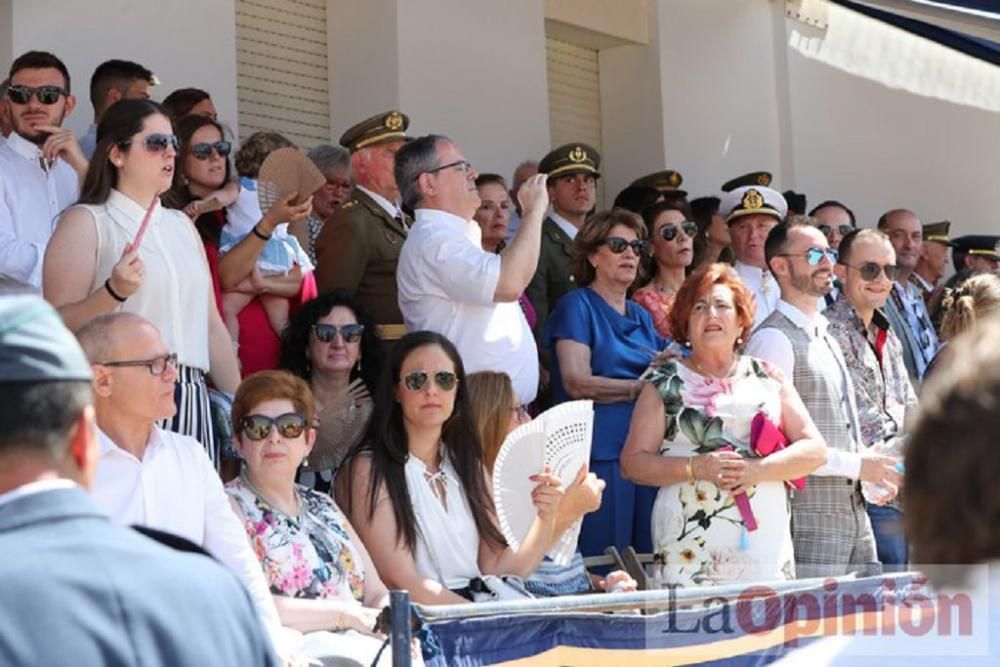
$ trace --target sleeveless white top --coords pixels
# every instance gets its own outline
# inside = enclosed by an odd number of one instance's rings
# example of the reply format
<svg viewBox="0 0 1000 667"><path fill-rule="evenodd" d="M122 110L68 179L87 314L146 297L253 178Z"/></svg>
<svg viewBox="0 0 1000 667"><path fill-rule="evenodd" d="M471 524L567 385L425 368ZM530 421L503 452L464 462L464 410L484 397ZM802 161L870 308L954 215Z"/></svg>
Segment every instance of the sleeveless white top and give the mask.
<svg viewBox="0 0 1000 667"><path fill-rule="evenodd" d="M158 329L168 350L177 353L179 363L205 371L209 370L209 309L214 307L211 297L213 287L202 243L191 221L183 212L165 208L157 201L139 250L145 269L142 285L122 306L121 310L137 314L152 322ZM141 205L117 190L112 190L105 205L80 205L94 217L97 234L96 270L90 292L101 288L121 256L125 245L133 241L145 214L147 205Z"/></svg>
<svg viewBox="0 0 1000 667"><path fill-rule="evenodd" d="M465 588L471 579L479 576L478 555L480 538L467 499L456 472L447 457L443 455L439 472L433 475L427 473L425 464L416 456L409 456L405 466L406 481L417 524L417 540L415 552L415 561L418 569L424 576L438 581L450 589ZM446 494L447 510L438 497L433 482L438 477L443 479Z"/></svg>

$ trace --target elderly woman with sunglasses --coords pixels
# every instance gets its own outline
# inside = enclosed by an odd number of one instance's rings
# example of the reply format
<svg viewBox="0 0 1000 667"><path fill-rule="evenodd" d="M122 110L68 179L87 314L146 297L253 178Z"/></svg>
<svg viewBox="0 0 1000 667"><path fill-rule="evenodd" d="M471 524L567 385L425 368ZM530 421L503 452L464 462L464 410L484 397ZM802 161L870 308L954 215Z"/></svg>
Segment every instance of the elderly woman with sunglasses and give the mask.
<svg viewBox="0 0 1000 667"><path fill-rule="evenodd" d="M171 186L178 143L163 107L147 100L122 100L111 106L98 124L96 149L85 178L78 204L64 212L46 251L43 282L44 296L58 308L68 326L75 330L96 316L118 310L135 313L151 321L160 331L168 348L177 352L179 365L175 396L179 411L165 427L200 440L218 465L206 383L206 372L221 391L233 393L240 379L236 357L218 309L204 250L190 219L181 212L162 207L158 197Z"/></svg>
<svg viewBox="0 0 1000 667"><path fill-rule="evenodd" d="M508 547L498 527L478 433L472 412L462 360L453 343L438 333L423 331L406 334L392 349L388 367L377 393L369 441L349 457L336 478L337 499L356 527L382 577L391 588L404 588L420 604L449 604L471 600L483 574L527 576L535 570L556 539L556 523L562 492L559 480L547 472L530 477L536 485L531 494L538 516L518 551Z"/></svg>
<svg viewBox="0 0 1000 667"><path fill-rule="evenodd" d="M317 433L309 426L314 418L313 397L306 382L285 371L264 371L247 377L236 392L231 415L236 447L244 463L240 475L225 486L234 510L239 516L261 564L283 625L306 633L304 653L311 657L351 657L369 665L382 644L375 633L375 622L381 608L387 604L388 592L351 524L329 496L295 484L295 474L313 449Z"/></svg>
<svg viewBox="0 0 1000 667"><path fill-rule="evenodd" d="M643 272L649 279L631 298L650 312L657 332L665 338L672 338L669 322L670 309L677 291L685 279L686 271L693 261L693 245L698 229L697 223L693 221L690 207L685 200L675 199L655 204L642 210L642 216L652 242L652 251L643 261Z"/></svg>
<svg viewBox="0 0 1000 667"><path fill-rule="evenodd" d="M316 445L308 465L304 467L299 479L300 483L325 493L329 493L333 474L349 450L358 443L367 429L372 411L371 395L374 391L382 368L383 356L381 343L371 318L361 304L347 290L333 290L306 303L294 315L282 335L281 366L307 382L314 394L319 422Z"/></svg>
<svg viewBox="0 0 1000 667"><path fill-rule="evenodd" d="M553 385L556 402L589 398L596 404L590 470L607 483L601 508L585 517L578 545L584 556L600 555L609 544L621 549L632 545L642 552L650 551L650 517L655 491L640 488L620 476L619 461L636 398L643 384L638 379L666 342L657 334L648 311L626 297L648 246L646 227L637 214L620 209L596 213L584 223L575 239L572 251L573 272L578 288L562 296L548 320L543 343L553 356Z"/></svg>

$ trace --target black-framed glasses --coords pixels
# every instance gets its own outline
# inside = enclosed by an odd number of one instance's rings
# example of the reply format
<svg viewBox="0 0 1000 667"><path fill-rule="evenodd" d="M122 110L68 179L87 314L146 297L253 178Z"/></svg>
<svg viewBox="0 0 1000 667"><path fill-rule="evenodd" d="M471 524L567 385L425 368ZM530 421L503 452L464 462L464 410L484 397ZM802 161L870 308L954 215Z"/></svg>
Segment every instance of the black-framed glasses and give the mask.
<svg viewBox="0 0 1000 667"><path fill-rule="evenodd" d="M422 173L430 174L434 174L447 169L453 168L457 168L458 171L464 175L472 171L472 164L463 159L428 170Z"/></svg>
<svg viewBox="0 0 1000 667"><path fill-rule="evenodd" d="M176 369L178 364L178 357L176 353L168 353L154 358L141 360L126 360L105 362L98 365L109 367L135 367L146 366L152 376L159 376L166 372L168 366Z"/></svg>
<svg viewBox="0 0 1000 667"><path fill-rule="evenodd" d="M844 224L833 226L826 224L821 224L816 227L822 233L828 237L833 231L837 231L839 235L844 236L853 231L853 229L850 225Z"/></svg>
<svg viewBox="0 0 1000 667"><path fill-rule="evenodd" d="M173 134L157 133L153 133L146 136L142 142L145 148L148 152L156 154L165 152L171 146L176 152L179 148L179 141L177 136ZM124 147L128 146L133 143L133 139L126 139L121 141L117 142L117 146Z"/></svg>
<svg viewBox="0 0 1000 667"><path fill-rule="evenodd" d="M660 234L663 239L667 241L673 241L678 235L679 231L683 231L688 238L694 238L697 233L697 223L693 221L685 221L678 225L669 222L661 228Z"/></svg>
<svg viewBox="0 0 1000 667"><path fill-rule="evenodd" d="M898 274L898 267L895 265L880 265L875 262L864 262L859 265L842 264L858 271L862 279L866 281L872 281L878 278L881 273L884 273L886 277L889 281L895 281Z"/></svg>
<svg viewBox="0 0 1000 667"><path fill-rule="evenodd" d="M68 95L68 91L58 86L52 85L45 85L37 87L31 87L23 85L10 85L7 90L7 96L13 103L21 105L28 104L33 96L43 105L52 105L58 102L59 98L64 95Z"/></svg>
<svg viewBox="0 0 1000 667"><path fill-rule="evenodd" d="M212 155L213 151L220 157L224 158L228 157L231 151L231 144L229 141L222 140L212 143L199 143L190 146L190 152L192 156L199 160L203 161L209 159Z"/></svg>
<svg viewBox="0 0 1000 667"><path fill-rule="evenodd" d="M804 257L810 266L818 266L824 257L827 257L831 263L837 263L838 256L838 251L831 248L825 248L811 247L803 253L784 253L777 256L783 257Z"/></svg>
<svg viewBox="0 0 1000 667"><path fill-rule="evenodd" d="M347 324L339 326L328 324L314 324L312 330L318 341L325 343L331 342L339 333L345 343L356 343L361 341L365 326L361 324Z"/></svg>
<svg viewBox="0 0 1000 667"><path fill-rule="evenodd" d="M617 254L623 254L627 247L631 247L634 253L638 255L642 254L648 248L649 241L645 239L637 239L629 241L621 237L608 237L600 243L607 246L612 253Z"/></svg>
<svg viewBox="0 0 1000 667"><path fill-rule="evenodd" d="M434 384L443 391L450 391L455 388L458 381L457 375L454 372L441 370L431 373L421 370L416 370L409 373L403 377L404 386L411 391L419 391L426 385L429 380L433 379Z"/></svg>
<svg viewBox="0 0 1000 667"><path fill-rule="evenodd" d="M300 436L306 428L307 420L303 414L295 412L289 412L273 418L265 415L253 414L243 417L240 423L242 431L247 438L253 441L260 441L268 438L274 426L282 437L291 439Z"/></svg>

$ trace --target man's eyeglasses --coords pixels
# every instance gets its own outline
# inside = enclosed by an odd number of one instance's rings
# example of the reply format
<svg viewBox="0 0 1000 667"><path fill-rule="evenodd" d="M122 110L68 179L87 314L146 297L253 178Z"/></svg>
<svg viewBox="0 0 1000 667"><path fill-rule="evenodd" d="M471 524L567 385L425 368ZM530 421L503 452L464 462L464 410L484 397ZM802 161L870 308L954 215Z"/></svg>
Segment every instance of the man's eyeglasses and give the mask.
<svg viewBox="0 0 1000 667"><path fill-rule="evenodd" d="M273 418L263 415L255 414L245 416L241 421L241 430L247 438L253 441L262 441L270 435L272 427L276 427L278 432L282 437L291 439L300 436L306 428L307 421L305 416L300 413L290 412Z"/></svg>
<svg viewBox="0 0 1000 667"><path fill-rule="evenodd" d="M637 239L630 241L620 237L608 237L600 243L607 246L612 253L617 254L622 254L630 246L636 255L640 255L647 249L649 242L644 239Z"/></svg>
<svg viewBox="0 0 1000 667"><path fill-rule="evenodd" d="M821 224L816 227L822 233L828 237L835 229L839 235L844 236L853 231L853 229L850 225L844 224L833 226L826 224Z"/></svg>
<svg viewBox="0 0 1000 667"><path fill-rule="evenodd" d="M894 281L898 274L898 267L895 265L880 265L874 262L865 262L859 265L843 264L858 271L862 279L866 281L872 281L878 278L883 271L886 277L889 281Z"/></svg>
<svg viewBox="0 0 1000 667"><path fill-rule="evenodd" d="M432 377L434 384L443 391L450 391L455 388L458 381L457 375L453 372L449 371L437 371L432 374L422 370L417 370L409 373L403 377L404 386L411 391L420 391Z"/></svg>
<svg viewBox="0 0 1000 667"><path fill-rule="evenodd" d="M107 367L135 367L146 366L152 376L159 376L165 373L168 367L177 368L178 364L178 358L176 353L170 353L149 359L139 360L127 360L106 362L98 364Z"/></svg>
<svg viewBox="0 0 1000 667"><path fill-rule="evenodd" d="M179 140L175 134L154 133L146 136L142 142L146 150L150 153L157 154L165 152L171 146L175 151L179 149ZM120 147L127 147L133 143L134 139L126 139L116 143Z"/></svg>
<svg viewBox="0 0 1000 667"><path fill-rule="evenodd" d="M838 252L831 248L823 248L813 247L802 253L786 253L777 255L781 257L804 257L810 266L816 266L820 264L824 256L828 258L831 263L836 263L838 258Z"/></svg>
<svg viewBox="0 0 1000 667"><path fill-rule="evenodd" d="M356 343L361 340L364 330L364 325L358 324L347 324L339 326L328 324L315 324L313 327L313 333L320 342L327 343L332 342L337 335L340 334L345 343Z"/></svg>
<svg viewBox="0 0 1000 667"><path fill-rule="evenodd" d="M463 174L468 174L472 169L472 164L465 160L459 160L454 162L446 164L424 172L422 173L430 174L434 174L447 169L453 168L457 168L458 171Z"/></svg>
<svg viewBox="0 0 1000 667"><path fill-rule="evenodd" d="M225 158L231 153L231 143L227 141L220 141L213 143L201 143L190 146L190 154L200 161L208 160L211 156L213 151L220 157Z"/></svg>
<svg viewBox="0 0 1000 667"><path fill-rule="evenodd" d="M679 225L671 224L667 224L662 227L660 233L661 237L667 241L671 241L675 239L681 229L687 237L694 238L697 232L697 223L693 221L685 221Z"/></svg>
<svg viewBox="0 0 1000 667"><path fill-rule="evenodd" d="M7 96L13 103L21 105L28 104L33 96L43 105L53 105L59 100L60 96L68 95L68 92L62 88L52 85L45 85L37 87L30 87L22 85L10 85L7 91Z"/></svg>

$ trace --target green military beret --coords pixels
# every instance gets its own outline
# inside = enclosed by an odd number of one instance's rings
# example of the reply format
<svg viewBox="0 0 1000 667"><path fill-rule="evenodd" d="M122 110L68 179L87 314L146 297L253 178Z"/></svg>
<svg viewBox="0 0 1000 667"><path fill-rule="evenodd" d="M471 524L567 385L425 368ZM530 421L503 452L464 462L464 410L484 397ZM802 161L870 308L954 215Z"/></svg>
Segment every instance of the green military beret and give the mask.
<svg viewBox="0 0 1000 667"><path fill-rule="evenodd" d="M409 140L405 133L409 123L409 118L399 111L391 110L371 117L353 126L344 132L339 141L342 146L348 149L353 153L362 148L391 141L404 141Z"/></svg>
<svg viewBox="0 0 1000 667"><path fill-rule="evenodd" d="M770 186L772 179L772 173L765 171L756 171L747 173L732 179L723 184L721 188L723 192L729 192L737 188L747 186Z"/></svg>
<svg viewBox="0 0 1000 667"><path fill-rule="evenodd" d="M949 247L954 247L954 244L949 237L950 227L950 221L942 221L934 223L923 225L923 241L929 241L936 242Z"/></svg>
<svg viewBox="0 0 1000 667"><path fill-rule="evenodd" d="M587 144L580 142L575 142L562 145L549 152L539 163L539 171L553 177L582 173L590 174L597 178L601 176L599 171L601 156L597 150Z"/></svg>

